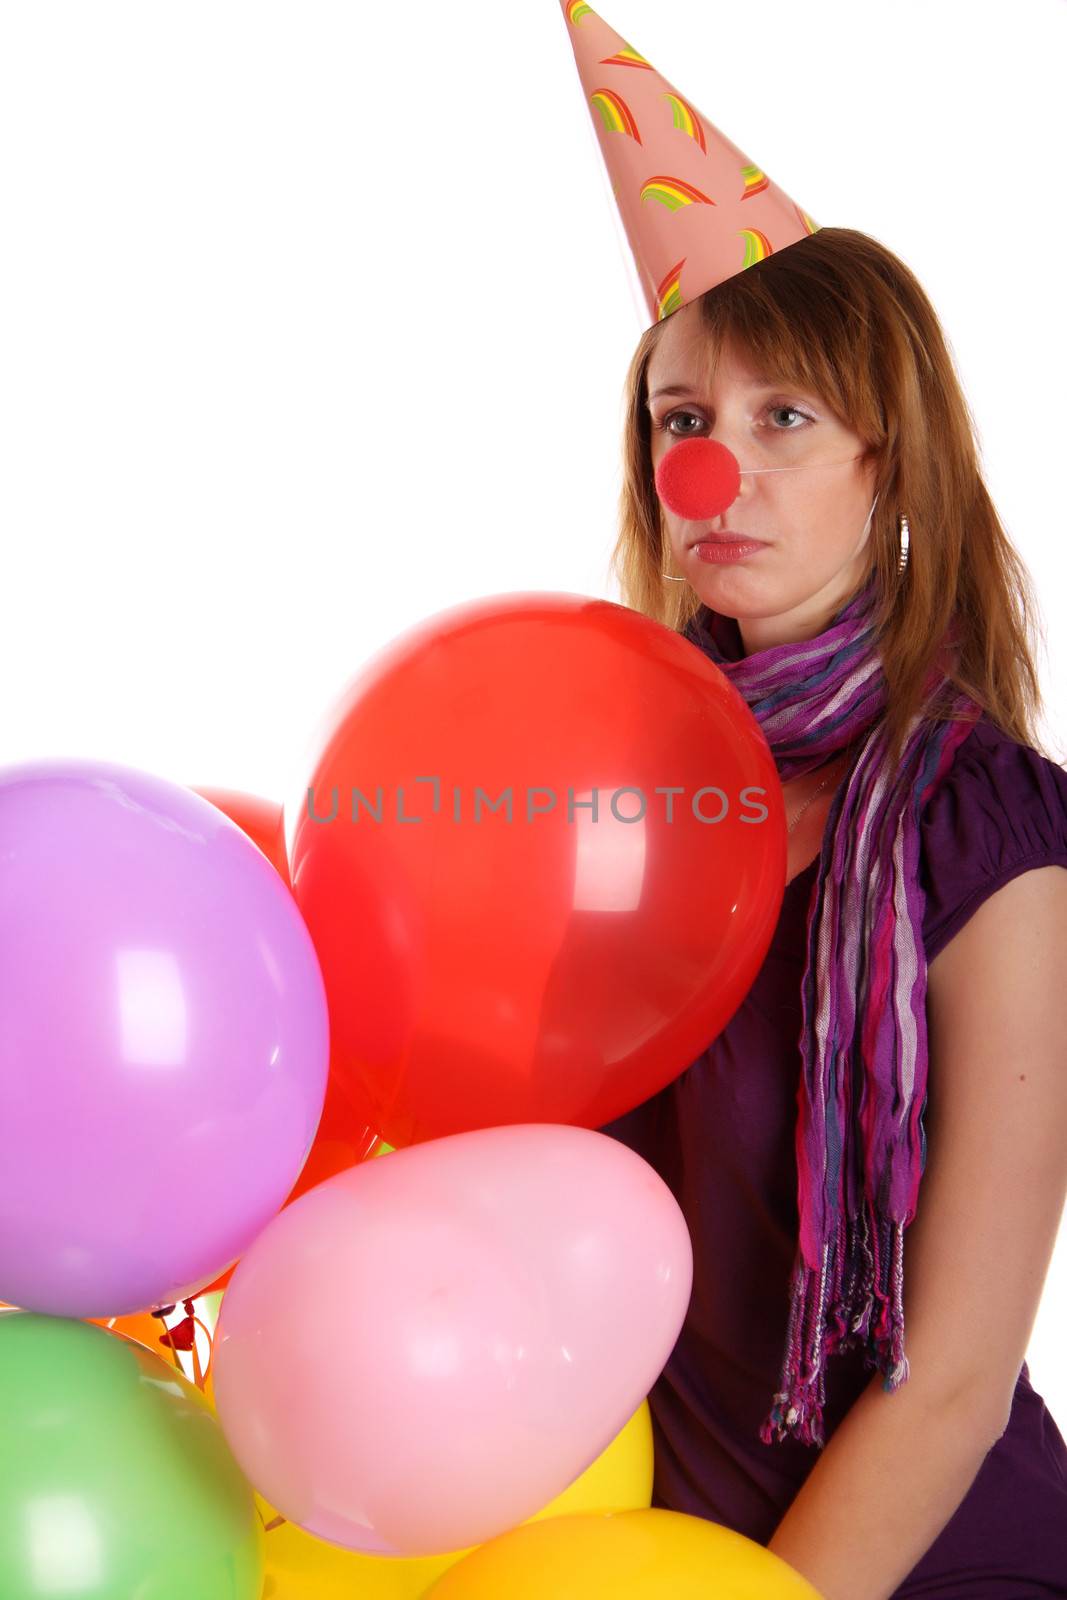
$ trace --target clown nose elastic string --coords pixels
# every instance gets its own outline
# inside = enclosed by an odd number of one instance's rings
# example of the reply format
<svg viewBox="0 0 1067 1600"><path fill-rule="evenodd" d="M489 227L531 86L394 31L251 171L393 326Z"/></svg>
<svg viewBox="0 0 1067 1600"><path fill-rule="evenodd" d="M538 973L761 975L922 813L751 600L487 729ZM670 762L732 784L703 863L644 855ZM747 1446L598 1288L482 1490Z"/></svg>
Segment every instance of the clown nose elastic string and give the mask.
<svg viewBox="0 0 1067 1600"><path fill-rule="evenodd" d="M741 477L761 473L814 470L812 465L770 468L741 469L733 451L718 441L705 438L683 439L670 448L660 461L655 473L655 484L658 496L667 509L684 520L701 521L718 515L733 503L739 491ZM860 458L856 456L845 461L814 464L821 467L843 465Z"/></svg>

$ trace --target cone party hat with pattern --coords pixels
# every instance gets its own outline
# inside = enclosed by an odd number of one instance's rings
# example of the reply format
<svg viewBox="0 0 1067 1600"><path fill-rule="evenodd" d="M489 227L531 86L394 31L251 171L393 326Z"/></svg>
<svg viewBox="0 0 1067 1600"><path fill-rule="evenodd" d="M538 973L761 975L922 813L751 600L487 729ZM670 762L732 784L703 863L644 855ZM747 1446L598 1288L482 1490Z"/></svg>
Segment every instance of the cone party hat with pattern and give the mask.
<svg viewBox="0 0 1067 1600"><path fill-rule="evenodd" d="M658 321L731 276L817 231L818 225L601 18L584 0L561 0L581 81L652 322Z"/></svg>

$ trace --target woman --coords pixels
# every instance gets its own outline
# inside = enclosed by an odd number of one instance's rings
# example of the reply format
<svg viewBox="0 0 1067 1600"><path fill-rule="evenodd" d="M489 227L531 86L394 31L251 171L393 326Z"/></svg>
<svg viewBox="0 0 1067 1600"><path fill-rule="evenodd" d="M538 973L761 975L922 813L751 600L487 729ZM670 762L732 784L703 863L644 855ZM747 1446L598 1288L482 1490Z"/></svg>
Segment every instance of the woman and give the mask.
<svg viewBox="0 0 1067 1600"><path fill-rule="evenodd" d="M971 422L936 316L913 274L878 242L852 230L790 224L784 196L759 219L743 206L769 182L585 5L563 3L653 318L629 369L621 527L615 560L625 602L683 632L721 666L759 720L783 779L789 835L788 880L775 936L754 985L727 1026L680 1078L604 1130L645 1156L673 1188L693 1234L695 1283L686 1324L650 1399L657 1447L654 1504L718 1520L776 1551L831 1600L1067 1595L1067 1448L1023 1361L1067 1189L1067 1013L1061 975L1067 939L1067 773L1035 745L1039 690L1028 641L1032 602L1026 571L1005 536L980 475ZM738 468L736 493L705 516L676 494L666 460L687 438L710 439ZM702 227L735 249L728 182L740 159L746 258L699 256ZM640 205L664 193L689 230L646 235ZM701 540L727 532L763 541L757 548L701 551ZM675 116L660 148L657 115L665 98Z"/></svg>
<svg viewBox="0 0 1067 1600"><path fill-rule="evenodd" d="M1056 1013L1044 964L1023 997L1016 984L1035 951L1015 923L1036 918L1062 966L1067 849L1067 774L1033 748L1031 710L1039 691L1025 636L1028 583L982 486L965 408L935 318L911 273L873 241L848 230L824 229L683 308L643 336L628 378L626 468L617 566L627 603L682 629L725 666L795 649L789 748L802 750L818 663L805 665L802 646L817 647L857 594L873 591L885 681L883 725L899 742L926 668L955 618L959 627L951 676L984 710L920 818L920 858L930 1051L927 1156L915 1225L907 1231L909 1380L887 1397L859 1351L837 1355L827 1375L823 1456L793 1438L766 1449L759 1425L778 1386L798 1228L794 1140L808 927L831 809L847 782L854 751L819 747L801 775L783 783L789 836L787 887L776 935L757 980L730 1024L679 1080L606 1130L646 1157L673 1186L693 1234L696 1280L687 1325L651 1398L657 1445L655 1504L720 1520L778 1552L828 1595L1067 1594L1067 1450L1022 1361L1062 1206L1064 1098L1018 1080L1034 1050L1045 1050ZM805 469L747 474L730 509L707 524L686 522L658 503L653 472L684 437L717 437L745 462ZM774 536L754 555L727 562L702 561L691 539L707 527ZM906 499L916 533L902 572L894 507ZM1059 1115L1056 1138L1039 1139L1039 1093ZM1065 1063L1056 1039L1044 1070ZM982 1031L996 1026L997 1042L982 1052ZM745 695L759 714L759 688Z"/></svg>

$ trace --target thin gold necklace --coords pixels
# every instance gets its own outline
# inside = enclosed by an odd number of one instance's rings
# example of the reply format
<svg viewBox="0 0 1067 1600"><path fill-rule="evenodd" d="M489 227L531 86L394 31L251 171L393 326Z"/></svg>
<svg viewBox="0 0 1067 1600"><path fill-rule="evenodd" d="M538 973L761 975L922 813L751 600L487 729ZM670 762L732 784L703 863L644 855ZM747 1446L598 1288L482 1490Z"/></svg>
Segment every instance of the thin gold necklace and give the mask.
<svg viewBox="0 0 1067 1600"><path fill-rule="evenodd" d="M818 795L833 775L836 761L831 766L821 783L800 808L787 828L787 834L791 834L802 814Z"/></svg>

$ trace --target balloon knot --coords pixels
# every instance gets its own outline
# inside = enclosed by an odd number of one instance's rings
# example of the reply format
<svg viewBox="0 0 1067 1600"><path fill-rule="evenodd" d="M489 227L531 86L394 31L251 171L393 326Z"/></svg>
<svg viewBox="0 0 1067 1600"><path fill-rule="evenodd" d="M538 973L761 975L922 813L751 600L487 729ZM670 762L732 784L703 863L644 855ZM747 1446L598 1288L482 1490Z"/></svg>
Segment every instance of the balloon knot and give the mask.
<svg viewBox="0 0 1067 1600"><path fill-rule="evenodd" d="M195 1320L192 1315L188 1315L182 1320L166 1331L160 1337L159 1342L170 1349L188 1352L193 1349L195 1338Z"/></svg>

